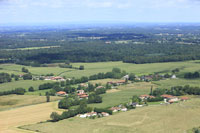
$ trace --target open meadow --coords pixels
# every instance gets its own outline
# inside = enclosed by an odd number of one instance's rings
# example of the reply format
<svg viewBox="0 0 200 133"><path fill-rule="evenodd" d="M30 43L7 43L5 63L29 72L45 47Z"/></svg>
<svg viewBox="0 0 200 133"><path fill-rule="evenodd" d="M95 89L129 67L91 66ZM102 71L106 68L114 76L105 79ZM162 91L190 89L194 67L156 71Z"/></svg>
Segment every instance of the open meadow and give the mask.
<svg viewBox="0 0 200 133"><path fill-rule="evenodd" d="M138 95L149 94L151 86L155 86L153 84L149 83L141 82L143 83L136 83L124 85L119 86L118 89L113 89L109 91L105 94L102 94L103 102L98 104L89 104L90 107L94 107L103 108L110 107L118 105L122 103L126 103L129 102L133 95Z"/></svg>
<svg viewBox="0 0 200 133"><path fill-rule="evenodd" d="M17 127L28 124L33 124L42 121L48 120L51 113L54 111L58 112L58 113L62 111L63 110L59 110L57 107L58 102L56 101L54 102L52 102L39 104L28 106L13 109L4 111L0 111L0 133L21 133L25 132L26 133L28 131L24 131L17 128Z"/></svg>
<svg viewBox="0 0 200 133"><path fill-rule="evenodd" d="M151 106L140 108L123 113L118 113L112 116L97 119L91 120L93 119L77 118L72 118L53 123L52 122L40 123L32 125L23 126L24 129L35 131L53 133L60 133L67 132L80 133L78 132L86 133L90 132L91 133L123 133L121 132L131 133L135 132L142 133L183 133L192 128L196 126L196 127L200 125L200 113L199 115L200 107L200 98L195 98L186 102L182 102L175 104L169 105L165 105Z"/></svg>
<svg viewBox="0 0 200 133"><path fill-rule="evenodd" d="M112 68L116 67L129 73L133 73L137 75L151 74L156 73L171 73L172 69L179 68L180 70L180 76L182 73L189 72L200 71L200 61L197 60L195 61L175 62L159 63L136 64L119 62L108 62L88 63L71 63L74 67L78 67L78 69L80 65L83 65L85 69L83 70L77 70L68 68L50 67L52 65L49 65L49 67L34 67L26 66L11 64L6 64L0 65L0 71L3 71L9 73L22 73L21 71L22 67L26 67L32 74L37 75L43 75L53 73L56 75L62 76L79 78L83 76L88 76L96 74L102 72L108 72L112 70Z"/></svg>
<svg viewBox="0 0 200 133"><path fill-rule="evenodd" d="M24 95L8 95L6 96L0 96L0 111L5 110L13 109L16 108L25 106L30 105L38 104L41 103L45 103L46 101L46 97L44 96ZM50 99L50 101L54 101L62 99L62 97L51 96Z"/></svg>
<svg viewBox="0 0 200 133"><path fill-rule="evenodd" d="M176 86L180 86L189 85L195 87L200 87L200 79L185 79L180 78L176 79L171 79L156 81L151 82L156 85L160 88L170 89L172 87Z"/></svg>
<svg viewBox="0 0 200 133"><path fill-rule="evenodd" d="M3 91L14 90L15 88L19 88L21 87L27 90L29 90L27 89L31 86L34 87L35 90L38 90L39 85L50 82L53 82L51 81L47 81L39 80L35 81L31 80L21 80L19 81L15 81L6 83L0 84L0 92Z"/></svg>

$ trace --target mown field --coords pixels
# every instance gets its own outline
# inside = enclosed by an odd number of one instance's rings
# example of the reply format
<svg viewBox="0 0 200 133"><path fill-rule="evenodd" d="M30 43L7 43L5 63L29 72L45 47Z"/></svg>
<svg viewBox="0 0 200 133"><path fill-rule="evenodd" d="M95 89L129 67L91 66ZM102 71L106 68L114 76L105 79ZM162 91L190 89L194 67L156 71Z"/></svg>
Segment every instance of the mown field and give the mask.
<svg viewBox="0 0 200 133"><path fill-rule="evenodd" d="M44 96L36 96L32 95L34 96L22 95L9 95L5 96L0 96L0 111L4 110L13 109L18 107L22 107L24 106L37 104L46 102L46 97ZM50 101L53 101L61 99L62 97L51 96L50 99Z"/></svg>
<svg viewBox="0 0 200 133"><path fill-rule="evenodd" d="M200 113L199 115L200 107L200 98L195 98L188 101L170 105L166 106L166 105L151 106L140 108L123 113L119 113L112 116L97 119L93 120L89 119L73 118L64 120L54 123L50 122L31 125L23 126L24 129L35 131L53 133L62 133L63 131L68 132L79 133L80 131L83 133L89 133L87 132L94 133L134 133L132 132L141 133L183 133L190 129L194 127L198 127L200 124Z"/></svg>
<svg viewBox="0 0 200 133"><path fill-rule="evenodd" d="M62 112L62 110L59 110L57 107L58 102L56 101L54 102L44 103L35 105L27 106L4 111L0 111L0 132L3 133L27 133L27 131L24 131L17 128L18 127L24 125L30 124L34 124L38 122L48 120L51 113L55 111L59 113L60 112Z"/></svg>
<svg viewBox="0 0 200 133"><path fill-rule="evenodd" d="M35 90L38 90L38 86L45 83L51 82L53 81L44 81L40 80L36 81L30 80L22 80L18 81L15 81L6 83L0 84L0 91L4 91L13 90L13 89L21 87L27 90L29 90L27 89L31 86L33 86Z"/></svg>

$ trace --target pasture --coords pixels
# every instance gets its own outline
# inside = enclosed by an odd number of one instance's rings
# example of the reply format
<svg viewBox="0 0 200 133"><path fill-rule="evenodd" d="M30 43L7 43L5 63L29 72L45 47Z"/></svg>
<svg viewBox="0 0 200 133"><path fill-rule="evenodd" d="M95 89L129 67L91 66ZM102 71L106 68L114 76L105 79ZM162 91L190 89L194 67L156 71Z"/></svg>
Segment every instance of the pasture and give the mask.
<svg viewBox="0 0 200 133"><path fill-rule="evenodd" d="M39 85L50 82L53 82L51 81L45 81L39 80L35 81L31 80L21 80L19 81L15 81L6 83L0 84L0 91L5 91L12 90L16 88L20 88L21 87L27 90L29 90L27 89L31 86L33 86L35 90L38 90Z"/></svg>
<svg viewBox="0 0 200 133"><path fill-rule="evenodd" d="M0 111L4 110L13 109L18 107L22 107L24 106L37 104L46 102L46 97L44 96L35 96L31 95L33 96L23 95L9 95L5 96L0 96ZM62 97L51 96L50 99L50 101L53 101L61 99Z"/></svg>
<svg viewBox="0 0 200 133"><path fill-rule="evenodd" d="M160 88L170 89L172 87L176 86L180 86L189 85L195 87L200 87L200 79L182 79L178 78L180 79L171 79L165 80L155 81L151 82L153 83L159 87Z"/></svg>
<svg viewBox="0 0 200 133"><path fill-rule="evenodd" d="M111 92L108 91L108 93L104 94L101 95L103 99L103 103L95 104L89 104L90 107L96 107L103 108L110 107L124 103L129 102L133 95L137 95L148 94L150 93L150 90L151 86L155 86L153 84L144 82L140 82L142 83L136 83L124 85L118 86L118 89L115 89L111 90Z"/></svg>
<svg viewBox="0 0 200 133"><path fill-rule="evenodd" d="M26 67L32 74L37 75L44 75L52 73L57 76L62 76L79 78L83 76L88 76L96 74L102 72L108 72L112 70L112 68L117 67L129 73L133 73L137 75L151 74L156 73L171 73L172 69L179 68L180 70L180 75L186 72L189 72L200 71L200 61L196 60L196 61L175 62L159 63L138 64L125 63L121 62L108 62L88 63L71 63L74 67L78 67L81 65L83 65L85 69L83 70L78 70L67 68L59 68L58 65L50 64L49 67L37 67L25 66L13 64L1 64L0 67L0 72L15 73L22 73L21 71L22 67Z"/></svg>
<svg viewBox="0 0 200 133"><path fill-rule="evenodd" d="M200 113L199 115L200 107L200 98L194 98L188 101L170 105L166 106L166 105L151 106L140 108L126 112L122 113L118 113L112 116L91 120L92 119L78 118L77 117L68 119L53 123L52 122L40 123L32 125L23 126L24 129L35 131L53 133L62 133L63 131L68 132L79 133L80 131L83 133L123 133L121 132L132 133L134 132L139 133L183 133L190 129L194 127L198 127L200 124Z"/></svg>

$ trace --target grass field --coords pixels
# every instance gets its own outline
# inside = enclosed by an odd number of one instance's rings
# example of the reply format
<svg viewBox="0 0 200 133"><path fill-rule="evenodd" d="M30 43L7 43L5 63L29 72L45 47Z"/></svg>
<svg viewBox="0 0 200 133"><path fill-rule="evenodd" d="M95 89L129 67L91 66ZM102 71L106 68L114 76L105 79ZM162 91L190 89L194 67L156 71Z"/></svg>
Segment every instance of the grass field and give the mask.
<svg viewBox="0 0 200 133"><path fill-rule="evenodd" d="M63 131L68 132L79 133L80 131L83 133L127 133L183 133L190 129L194 127L198 127L200 124L200 98L195 98L188 101L170 105L166 106L166 105L151 106L140 108L123 113L118 113L112 116L97 119L93 120L89 119L73 118L64 120L54 123L49 122L25 126L22 127L29 130L52 133L62 133Z"/></svg>
<svg viewBox="0 0 200 133"><path fill-rule="evenodd" d="M44 75L52 73L55 75L58 75L64 72L74 71L74 69L65 68L55 67L37 67L25 66L13 64L2 64L0 65L1 71L3 71L9 73L14 73L23 74L23 72L21 72L22 68L22 67L26 67L29 71L30 72L35 75Z"/></svg>
<svg viewBox="0 0 200 133"><path fill-rule="evenodd" d="M151 83L141 82L142 83L137 83L125 85L119 86L117 90L116 91L112 90L110 90L112 91L101 95L103 99L103 103L97 104L90 104L89 106L93 107L97 107L101 108L110 107L117 105L121 104L119 103L124 103L129 102L133 95L137 95L148 94L150 93L150 89L152 85Z"/></svg>
<svg viewBox="0 0 200 133"><path fill-rule="evenodd" d="M79 67L80 65L84 65L85 69L85 70L80 71L80 70L71 69L67 68L51 67L25 67L28 68L30 72L36 75L43 75L51 73L53 73L56 75L64 76L69 77L74 77L78 78L82 76L88 76L99 73L100 72L107 72L112 70L112 68L117 67L122 69L120 70L125 70L129 73L134 73L138 75L149 74L156 72L165 73L170 73L172 69L179 68L180 70L180 74L184 73L185 72L189 72L200 71L200 61L186 61L184 62L176 62L160 63L140 64L136 64L117 62L109 62L89 63L73 63L71 64L75 67ZM0 65L1 70L0 71L1 72L2 71L10 73L22 73L21 71L22 65L9 64Z"/></svg>
<svg viewBox="0 0 200 133"><path fill-rule="evenodd" d="M29 131L25 131L18 129L16 128L23 125L31 124L34 124L38 122L44 121L49 119L50 114L55 111L57 112L61 112L63 110L58 110L57 107L58 102L56 101L57 102L52 102L39 104L35 105L27 106L19 108L11 109L13 110L0 111L0 132L3 133L26 133Z"/></svg>
<svg viewBox="0 0 200 133"><path fill-rule="evenodd" d="M0 96L0 111L4 110L13 109L13 108L25 106L30 105L42 103L46 102L46 97L44 96L36 96L20 95L9 95L5 96ZM53 101L61 99L61 97L58 97L52 96L51 95L50 100Z"/></svg>
<svg viewBox="0 0 200 133"><path fill-rule="evenodd" d="M188 85L196 87L200 87L200 79L191 80L181 79L171 79L167 80L155 81L152 82L161 88L170 89L172 87L177 86L181 86Z"/></svg>
<svg viewBox="0 0 200 133"><path fill-rule="evenodd" d="M27 89L31 86L33 86L35 90L37 90L39 85L43 84L44 83L53 82L51 81L45 81L39 80L35 81L31 80L21 80L19 81L15 81L7 83L0 84L0 91L4 91L13 90L13 89L21 87L27 90L29 90Z"/></svg>

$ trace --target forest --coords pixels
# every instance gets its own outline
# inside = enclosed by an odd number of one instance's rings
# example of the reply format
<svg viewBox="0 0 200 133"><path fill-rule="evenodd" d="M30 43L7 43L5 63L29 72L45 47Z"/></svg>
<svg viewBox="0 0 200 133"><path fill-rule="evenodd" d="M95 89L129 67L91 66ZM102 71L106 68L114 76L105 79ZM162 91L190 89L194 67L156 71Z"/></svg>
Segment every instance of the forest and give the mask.
<svg viewBox="0 0 200 133"><path fill-rule="evenodd" d="M22 30L26 28L21 27L21 30L1 30L0 35L0 63L14 63L35 66L40 66L41 64L48 63L64 62L67 60L71 62L94 62L117 61L122 61L128 63L134 63L138 64L160 62L170 62L200 59L200 26L192 25L188 26L172 25L162 26L154 25L149 27L123 26L120 28L116 27L110 28L106 27L102 28L95 28L63 29L42 29Z"/></svg>

